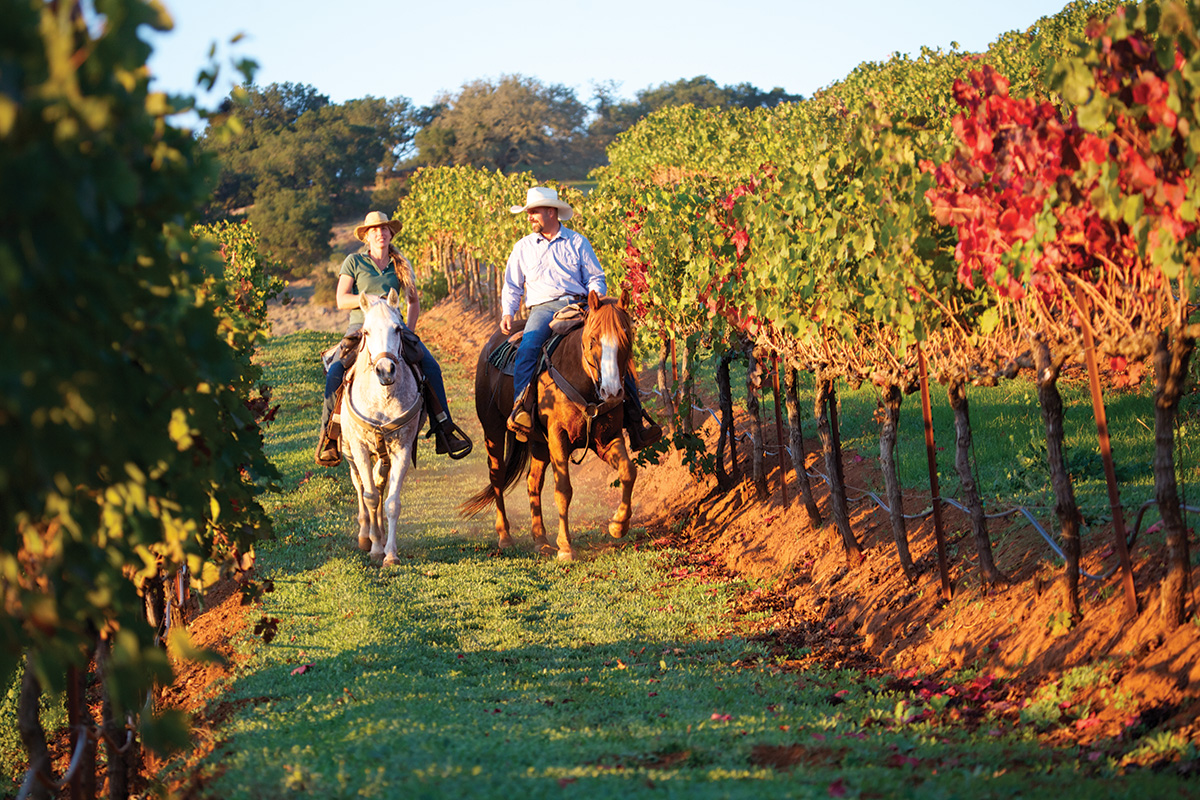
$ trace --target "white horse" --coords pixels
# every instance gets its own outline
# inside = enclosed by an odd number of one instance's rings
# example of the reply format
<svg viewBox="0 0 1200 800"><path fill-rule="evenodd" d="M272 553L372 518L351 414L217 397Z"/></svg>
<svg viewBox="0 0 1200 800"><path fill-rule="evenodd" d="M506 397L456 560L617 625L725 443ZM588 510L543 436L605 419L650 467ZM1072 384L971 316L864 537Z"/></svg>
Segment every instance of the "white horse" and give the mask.
<svg viewBox="0 0 1200 800"><path fill-rule="evenodd" d="M344 393L340 411L341 427L340 450L349 463L351 479L357 493L359 530L357 540L360 550L369 550L371 559L389 566L398 563L396 538L401 486L412 461L417 435L425 417L424 408L416 380L402 357L402 318L397 291L391 290L386 301L377 297L364 295L359 303L365 314L361 349L354 365L350 384ZM386 545L383 534L383 515L387 520Z"/></svg>

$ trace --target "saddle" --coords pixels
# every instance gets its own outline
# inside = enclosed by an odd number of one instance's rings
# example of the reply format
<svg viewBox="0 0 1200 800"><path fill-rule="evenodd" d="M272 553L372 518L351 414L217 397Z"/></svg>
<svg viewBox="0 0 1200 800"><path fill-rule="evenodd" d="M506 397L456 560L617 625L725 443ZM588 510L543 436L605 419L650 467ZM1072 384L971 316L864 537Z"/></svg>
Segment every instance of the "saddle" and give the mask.
<svg viewBox="0 0 1200 800"><path fill-rule="evenodd" d="M320 357L323 369L327 373L335 360L339 360L348 373L356 361L358 353L362 348L363 329L359 328L346 334L337 344L323 352ZM402 359L411 366L419 365L422 358L420 350L420 337L413 331L403 325L401 334L402 340Z"/></svg>
<svg viewBox="0 0 1200 800"><path fill-rule="evenodd" d="M566 335L573 330L582 326L586 321L588 310L587 302L570 304L556 312L550 324L553 335L544 343L535 374L540 374L548 366L550 357ZM489 363L503 374L513 376L515 372L515 360L524 329L513 334L499 344L488 356Z"/></svg>

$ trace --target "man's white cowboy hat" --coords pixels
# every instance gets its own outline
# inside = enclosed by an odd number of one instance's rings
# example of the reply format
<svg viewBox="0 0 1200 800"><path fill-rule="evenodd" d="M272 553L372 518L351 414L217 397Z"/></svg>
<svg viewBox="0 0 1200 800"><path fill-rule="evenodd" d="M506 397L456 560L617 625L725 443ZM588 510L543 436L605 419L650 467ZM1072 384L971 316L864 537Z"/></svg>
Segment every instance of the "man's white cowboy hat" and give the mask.
<svg viewBox="0 0 1200 800"><path fill-rule="evenodd" d="M363 223L357 226L354 231L354 237L360 241L365 241L366 231L374 227L385 226L389 228L394 236L401 228L403 223L399 220L391 220L381 212L377 211L371 211L366 216Z"/></svg>
<svg viewBox="0 0 1200 800"><path fill-rule="evenodd" d="M574 213L572 208L566 203L558 198L557 192L553 189L546 187L534 187L528 190L524 206L510 206L510 211L514 214L522 213L532 208L549 207L559 209L559 221L566 221L571 219Z"/></svg>

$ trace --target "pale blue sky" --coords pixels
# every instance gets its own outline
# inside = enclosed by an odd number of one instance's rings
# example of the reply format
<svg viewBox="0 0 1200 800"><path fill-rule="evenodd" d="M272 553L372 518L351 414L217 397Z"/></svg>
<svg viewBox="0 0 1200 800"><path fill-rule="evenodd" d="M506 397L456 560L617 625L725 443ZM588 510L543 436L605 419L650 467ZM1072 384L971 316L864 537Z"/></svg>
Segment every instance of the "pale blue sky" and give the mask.
<svg viewBox="0 0 1200 800"><path fill-rule="evenodd" d="M893 52L916 53L922 45L945 48L954 40L965 50L982 50L1004 32L1024 28L1062 9L1067 0L763 0L742 3L735 0L630 0L535 2L460 0L453 2L364 2L353 0L162 0L177 24L172 33L152 36L154 89L196 94L195 77L215 41L226 65L230 56L250 56L261 64L255 83L292 82L309 84L336 102L362 97L407 97L417 105L429 105L441 91L453 94L467 81L515 73L574 88L580 100L590 104L595 83L617 81L618 96L631 99L639 89L705 74L721 85L748 82L765 91L777 86L805 96L841 78L861 62L884 60ZM227 93L236 76L227 69L219 81L217 98ZM246 37L234 47L227 43L238 32Z"/></svg>

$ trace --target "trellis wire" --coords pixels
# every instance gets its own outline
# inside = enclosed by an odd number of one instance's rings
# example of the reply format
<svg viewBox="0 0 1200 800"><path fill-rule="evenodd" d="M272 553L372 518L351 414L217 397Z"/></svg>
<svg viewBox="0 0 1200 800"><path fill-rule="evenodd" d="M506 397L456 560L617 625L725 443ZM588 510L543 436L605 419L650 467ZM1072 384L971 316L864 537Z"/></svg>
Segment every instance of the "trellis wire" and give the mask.
<svg viewBox="0 0 1200 800"><path fill-rule="evenodd" d="M1024 516L1056 555L1065 561L1065 555L1059 546L1026 506L1016 506L1006 510L984 515L989 519L1003 518L1019 513ZM1127 540L1128 547L1132 547L1138 537L1145 511L1149 508L1158 504L1155 498L1143 502L1138 511L1135 524ZM891 513L885 502L870 490L846 486L862 494L857 497L847 497L847 502L856 502L868 497L887 513ZM1081 569L1080 573L1087 578L1099 581L1104 581L1111 577L1119 567L1119 563L1098 576ZM905 520L914 520L923 519L933 512L931 508L919 513L902 515ZM831 485L828 477L819 471L804 470L809 478L820 478L827 486ZM706 412L720 424L720 419L712 409L702 406L693 405L692 410ZM942 500L964 512L968 512L967 508L952 498L943 497ZM1200 513L1200 508L1188 506L1184 502L1180 508L1187 513ZM764 449L764 455L775 455L780 451L776 449ZM749 434L737 434L735 430L733 435L743 439L749 438ZM790 447L782 446L781 450L791 455ZM653 390L653 394L660 394L657 390Z"/></svg>

